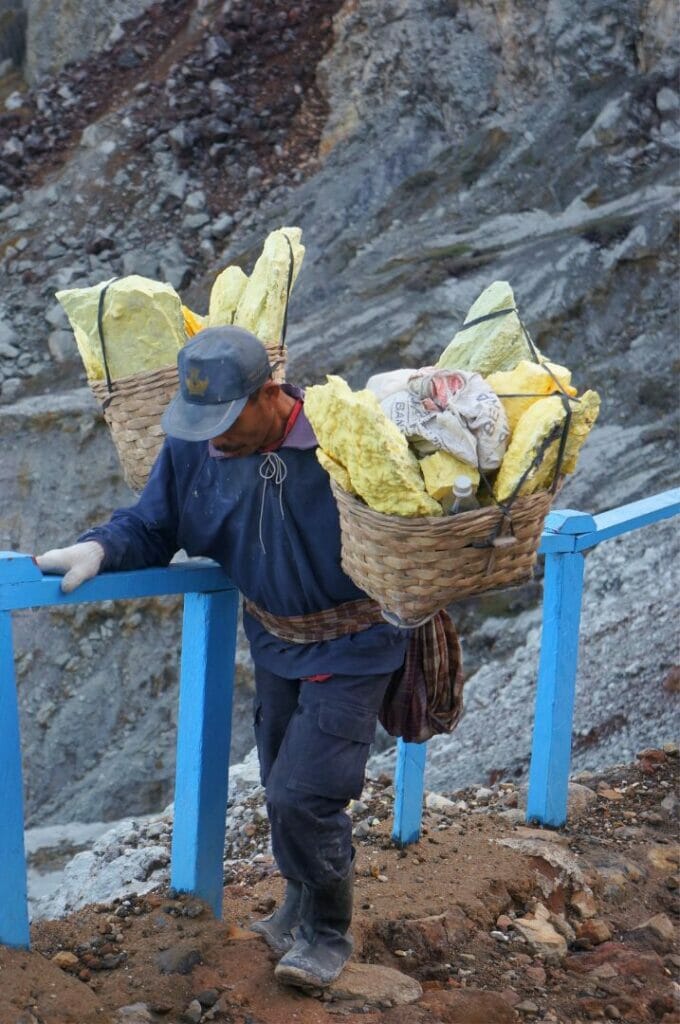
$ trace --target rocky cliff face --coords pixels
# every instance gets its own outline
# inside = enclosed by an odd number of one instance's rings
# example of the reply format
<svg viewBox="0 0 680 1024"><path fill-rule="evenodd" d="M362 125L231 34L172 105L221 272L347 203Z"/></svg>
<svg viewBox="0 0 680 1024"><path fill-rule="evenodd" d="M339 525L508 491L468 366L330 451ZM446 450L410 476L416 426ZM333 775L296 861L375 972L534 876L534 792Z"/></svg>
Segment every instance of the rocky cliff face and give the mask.
<svg viewBox="0 0 680 1024"><path fill-rule="evenodd" d="M24 67L27 81L34 82L42 76L57 73L65 64L82 61L87 55L103 50L108 42L114 41L124 32L120 24L138 17L149 6L152 0L112 0L104 5L96 2L72 3L67 0L25 0L27 30L26 35L26 53Z"/></svg>
<svg viewBox="0 0 680 1024"><path fill-rule="evenodd" d="M430 363L450 339L474 298L492 279L509 279L526 323L543 352L572 368L578 387L595 386L604 395L601 419L581 469L560 503L594 511L671 486L675 477L677 337L677 271L678 41L670 2L583 0L495 5L447 0L357 0L287 4L170 0L144 10L142 4L107 8L110 25L96 24L82 46L105 47L29 89L11 76L0 83L0 211L3 287L0 314L0 434L3 442L0 547L33 551L60 543L128 499L106 432L88 399L72 338L53 296L56 289L134 272L170 280L196 312L204 312L213 276L228 262L249 267L267 232L283 223L301 225L308 255L292 303L289 332L290 374L305 383L339 371L355 386L376 370ZM163 803L171 786L174 686L177 616L153 606L130 628L131 612L112 609L68 621L34 612L17 623L26 759L32 781L27 802L34 820L58 819L75 807L80 818L153 810ZM29 7L27 68L44 59L31 39L77 38L77 22L53 4L42 23L38 4ZM470 630L492 606L480 602L456 611L468 630L471 664L494 657ZM621 599L631 616L655 584L643 571ZM118 709L97 727L79 711L79 697ZM521 608L538 596L532 588L500 606ZM34 622L46 623L48 641L35 641Z"/></svg>

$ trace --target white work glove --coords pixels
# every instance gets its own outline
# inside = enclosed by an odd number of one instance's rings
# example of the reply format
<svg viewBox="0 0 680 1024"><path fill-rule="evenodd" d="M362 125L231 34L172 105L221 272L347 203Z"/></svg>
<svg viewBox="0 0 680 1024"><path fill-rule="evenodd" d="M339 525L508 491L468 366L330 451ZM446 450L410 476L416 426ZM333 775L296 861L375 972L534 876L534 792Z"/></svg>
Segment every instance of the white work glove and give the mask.
<svg viewBox="0 0 680 1024"><path fill-rule="evenodd" d="M42 572L60 574L65 574L60 587L63 593L70 593L84 582L96 576L99 571L105 555L104 547L96 541L86 541L64 548L50 550L36 557L36 563Z"/></svg>

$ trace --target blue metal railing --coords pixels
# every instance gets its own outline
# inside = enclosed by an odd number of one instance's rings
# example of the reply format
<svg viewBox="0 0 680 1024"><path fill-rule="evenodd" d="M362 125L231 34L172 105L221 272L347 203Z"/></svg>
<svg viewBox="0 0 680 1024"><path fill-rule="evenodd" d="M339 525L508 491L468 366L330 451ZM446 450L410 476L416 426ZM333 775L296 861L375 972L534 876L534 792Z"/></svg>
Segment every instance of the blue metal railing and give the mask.
<svg viewBox="0 0 680 1024"><path fill-rule="evenodd" d="M671 517L680 512L680 489L675 489L593 516L575 510L552 511L547 517L539 551L545 555L543 622L537 686L526 818L544 825L558 827L566 822L568 787L585 552L604 541ZM393 839L403 844L417 841L421 832L426 746L399 742L397 750Z"/></svg>
<svg viewBox="0 0 680 1024"><path fill-rule="evenodd" d="M194 892L209 903L218 918L221 914L223 879L223 856L228 786L228 756L230 741L238 592L220 567L209 561L193 561L161 568L100 575L66 596L60 592L60 578L43 575L30 556L0 551L0 808L0 944L28 948L29 937L20 741L11 623L11 611L24 608L176 594L185 594L183 619L171 880L176 889Z"/></svg>
<svg viewBox="0 0 680 1024"><path fill-rule="evenodd" d="M0 808L0 944L29 947L29 936L19 723L11 625L11 611L32 607L177 594L185 594L183 622L171 882L176 889L192 892L206 900L218 917L221 913L224 847L238 594L222 570L210 561L194 561L162 568L100 575L68 595L61 594L59 577L43 576L30 556L0 551ZM548 516L540 550L546 556L542 636L526 818L557 827L565 822L585 551L606 540L680 513L680 490L674 490L595 516L569 510L555 511ZM393 839L406 845L420 836L427 745L399 742L397 753Z"/></svg>

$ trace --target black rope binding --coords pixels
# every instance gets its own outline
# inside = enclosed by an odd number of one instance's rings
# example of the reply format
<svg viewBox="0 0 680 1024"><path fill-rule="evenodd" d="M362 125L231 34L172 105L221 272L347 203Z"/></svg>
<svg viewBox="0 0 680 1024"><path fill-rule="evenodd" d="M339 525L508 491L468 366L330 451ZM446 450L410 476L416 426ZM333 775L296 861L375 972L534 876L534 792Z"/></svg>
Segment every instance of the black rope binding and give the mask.
<svg viewBox="0 0 680 1024"><path fill-rule="evenodd" d="M113 392L112 381L108 363L104 338L103 319L103 314L105 294L109 287L116 280L115 278L105 284L101 290L99 295L97 317L97 325L103 360L108 393L108 398L103 401L103 411L107 408L111 401L113 396Z"/></svg>
<svg viewBox="0 0 680 1024"><path fill-rule="evenodd" d="M284 235L289 249L289 264L285 306L284 311L284 317L281 336L279 355L283 356L288 323L289 300L292 287L292 282L294 267L294 254L290 240L287 235Z"/></svg>

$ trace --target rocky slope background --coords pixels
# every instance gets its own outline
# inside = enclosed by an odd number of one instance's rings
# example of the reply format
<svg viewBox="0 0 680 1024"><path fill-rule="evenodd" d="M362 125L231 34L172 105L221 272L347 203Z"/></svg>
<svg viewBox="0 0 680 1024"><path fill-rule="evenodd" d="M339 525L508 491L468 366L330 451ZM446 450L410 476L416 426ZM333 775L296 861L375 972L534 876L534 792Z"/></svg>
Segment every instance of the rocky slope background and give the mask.
<svg viewBox="0 0 680 1024"><path fill-rule="evenodd" d="M576 0L491 6L476 0L302 0L298 3L194 0L71 6L6 0L0 3L0 256L3 286L0 301L0 548L35 552L63 543L130 499L54 291L134 272L170 281L194 310L204 313L214 275L229 262L250 269L268 231L283 224L300 224L308 252L289 312L289 376L305 384L337 371L358 387L371 372L435 360L482 289L494 279L510 280L525 321L542 352L572 368L578 388L596 387L604 396L601 420L558 504L594 512L665 489L677 482L677 184L680 102L677 87L679 44L673 4L664 0ZM160 810L172 797L179 621L178 602L155 601L22 613L15 625L29 823L107 820ZM673 527L662 525L605 545L588 557L575 753L576 768L595 768L672 738L677 688ZM540 622L540 571L535 585L454 608L468 656L467 715L454 737L431 746L431 787L450 789L525 773ZM241 656L233 761L251 748L248 660Z"/></svg>

